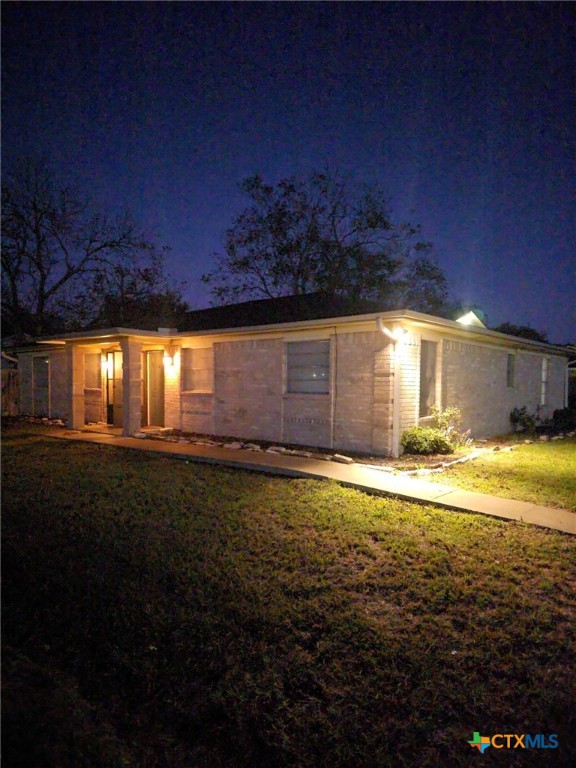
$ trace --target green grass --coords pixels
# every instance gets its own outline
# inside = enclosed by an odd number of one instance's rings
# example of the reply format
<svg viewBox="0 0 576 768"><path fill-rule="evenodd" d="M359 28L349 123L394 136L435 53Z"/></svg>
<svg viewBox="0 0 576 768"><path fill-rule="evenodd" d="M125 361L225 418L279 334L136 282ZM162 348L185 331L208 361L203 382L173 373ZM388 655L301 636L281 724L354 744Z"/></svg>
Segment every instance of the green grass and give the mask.
<svg viewBox="0 0 576 768"><path fill-rule="evenodd" d="M430 476L430 480L488 494L576 511L576 439L566 439L557 441L539 442L528 445L521 444L512 451L502 451L490 452L468 463L457 465L443 473Z"/></svg>
<svg viewBox="0 0 576 768"><path fill-rule="evenodd" d="M483 733L558 733L560 749L493 752L509 766L570 765L576 757L572 649L576 578L576 539L556 532L365 495L329 482L285 479L175 461L156 455L51 439L12 440L9 432L4 438L3 750L6 765L44 767L249 768L385 768L389 766L468 766L495 758L476 755L467 743L475 730Z"/></svg>

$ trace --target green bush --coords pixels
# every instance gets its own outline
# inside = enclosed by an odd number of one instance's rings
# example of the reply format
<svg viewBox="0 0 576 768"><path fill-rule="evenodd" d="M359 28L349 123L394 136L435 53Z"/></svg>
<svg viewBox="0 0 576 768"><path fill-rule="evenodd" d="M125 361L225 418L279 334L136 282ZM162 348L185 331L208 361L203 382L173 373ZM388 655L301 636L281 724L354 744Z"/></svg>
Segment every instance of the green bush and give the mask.
<svg viewBox="0 0 576 768"><path fill-rule="evenodd" d="M537 415L530 414L525 405L520 408L514 408L510 414L510 421L514 427L515 431L534 433L537 421L539 420Z"/></svg>
<svg viewBox="0 0 576 768"><path fill-rule="evenodd" d="M427 455L430 454L448 454L453 453L454 448L449 438L439 429L431 427L426 427L416 426L404 431L401 438L401 443L406 453Z"/></svg>
<svg viewBox="0 0 576 768"><path fill-rule="evenodd" d="M461 433L460 428L462 422L462 416L460 408L454 406L450 406L444 409L438 405L432 405L430 408L433 419L433 426L440 430L452 445L453 449L471 444L470 430Z"/></svg>

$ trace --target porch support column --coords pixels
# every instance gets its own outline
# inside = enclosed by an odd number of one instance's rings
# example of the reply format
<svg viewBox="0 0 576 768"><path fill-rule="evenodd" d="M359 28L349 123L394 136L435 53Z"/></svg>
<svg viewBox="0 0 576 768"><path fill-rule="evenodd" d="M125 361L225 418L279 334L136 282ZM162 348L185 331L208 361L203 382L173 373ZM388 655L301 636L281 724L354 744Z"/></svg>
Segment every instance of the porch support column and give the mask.
<svg viewBox="0 0 576 768"><path fill-rule="evenodd" d="M393 357L392 369L393 371L393 398L392 421L392 457L397 459L400 455L400 439L401 413L400 415L402 389L401 388L401 376L402 372L401 365L401 342L397 339L391 346L391 353Z"/></svg>
<svg viewBox="0 0 576 768"><path fill-rule="evenodd" d="M122 396L122 425L123 435L128 436L141 430L141 403L142 397L141 393L142 381L142 343L128 339L121 339L120 343L122 354L122 379L123 383Z"/></svg>
<svg viewBox="0 0 576 768"><path fill-rule="evenodd" d="M84 385L84 354L82 349L76 345L70 344L66 347L67 367L67 393L68 427L71 429L82 429L85 425L85 408Z"/></svg>

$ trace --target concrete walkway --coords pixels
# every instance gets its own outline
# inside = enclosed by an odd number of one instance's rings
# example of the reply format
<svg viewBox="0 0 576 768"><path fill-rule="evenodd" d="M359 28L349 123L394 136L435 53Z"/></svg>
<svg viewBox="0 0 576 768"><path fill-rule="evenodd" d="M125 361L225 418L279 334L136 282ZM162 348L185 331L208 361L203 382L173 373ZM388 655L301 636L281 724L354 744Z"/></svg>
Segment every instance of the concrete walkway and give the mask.
<svg viewBox="0 0 576 768"><path fill-rule="evenodd" d="M318 478L331 478L344 485L367 492L388 494L411 501L432 503L446 509L479 513L501 518L525 522L575 535L576 531L576 513L554 508L467 491L453 487L388 473L358 464L345 465L334 462L289 456L273 453L226 449L221 447L125 437L88 431L82 432L55 429L49 433L54 437L139 450L150 451L190 461L214 464L293 477Z"/></svg>

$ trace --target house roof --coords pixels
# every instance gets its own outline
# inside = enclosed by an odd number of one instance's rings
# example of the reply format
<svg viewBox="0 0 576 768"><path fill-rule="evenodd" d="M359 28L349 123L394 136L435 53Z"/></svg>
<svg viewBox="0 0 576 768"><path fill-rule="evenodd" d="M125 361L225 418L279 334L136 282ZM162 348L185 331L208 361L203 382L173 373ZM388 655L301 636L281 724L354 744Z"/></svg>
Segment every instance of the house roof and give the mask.
<svg viewBox="0 0 576 768"><path fill-rule="evenodd" d="M518 349L536 350L568 356L568 351L564 347L513 336L488 329L481 322L465 325L453 320L421 313L406 309L390 310L373 301L353 299L349 297L325 293L307 294L251 301L188 312L179 328L160 328L156 331L121 327L76 332L37 340L42 344L64 344L68 342L93 343L126 337L135 337L150 343L189 336L196 336L273 333L307 329L317 329L330 325L344 325L350 323L388 323L393 325L407 323L413 327L446 332L464 339Z"/></svg>
<svg viewBox="0 0 576 768"><path fill-rule="evenodd" d="M187 313L178 330L182 332L226 329L257 326L367 314L385 310L377 302L322 292L312 293L251 301L191 311Z"/></svg>

